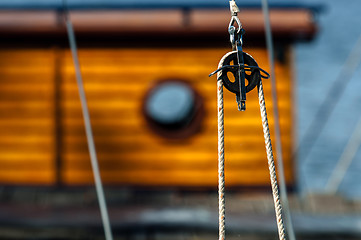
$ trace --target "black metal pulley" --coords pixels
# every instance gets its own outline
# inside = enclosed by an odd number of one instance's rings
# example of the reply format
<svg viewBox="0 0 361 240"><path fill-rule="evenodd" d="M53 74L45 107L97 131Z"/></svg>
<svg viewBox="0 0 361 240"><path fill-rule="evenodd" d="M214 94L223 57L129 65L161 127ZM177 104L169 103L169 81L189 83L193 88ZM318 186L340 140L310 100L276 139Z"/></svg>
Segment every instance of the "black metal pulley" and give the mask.
<svg viewBox="0 0 361 240"><path fill-rule="evenodd" d="M217 77L218 81L222 81L225 88L231 92L236 94L236 100L239 111L246 111L246 93L257 87L262 77L267 79L270 77L268 73L259 67L257 63L252 56L247 53L243 52L242 46L243 44L243 36L245 32L237 15L239 13L239 9L233 0L230 1L231 19L228 28L228 30L233 51L229 52L223 56L218 65L218 69L210 74L209 76L211 76L218 72ZM229 79L228 73L232 73L234 80Z"/></svg>
<svg viewBox="0 0 361 240"><path fill-rule="evenodd" d="M220 61L218 67L219 71L217 76L218 80L222 80L224 85L226 89L236 94L240 94L240 90L239 81L236 80L240 78L239 77L240 71L238 62L237 51L232 51L224 55ZM243 52L243 58L244 64L243 68L245 69L245 78L247 81L245 84L246 92L253 90L258 84L260 80L261 76L259 68L257 63L252 56L247 53ZM235 78L232 82L227 75L228 71L232 73ZM251 68L247 67L251 65Z"/></svg>

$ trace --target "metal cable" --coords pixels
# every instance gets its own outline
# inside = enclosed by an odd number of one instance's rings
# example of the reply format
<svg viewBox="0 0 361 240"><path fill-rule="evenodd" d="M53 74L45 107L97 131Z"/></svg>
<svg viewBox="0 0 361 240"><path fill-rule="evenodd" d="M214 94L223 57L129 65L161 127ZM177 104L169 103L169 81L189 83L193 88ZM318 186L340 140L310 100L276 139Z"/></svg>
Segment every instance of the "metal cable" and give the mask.
<svg viewBox="0 0 361 240"><path fill-rule="evenodd" d="M326 185L325 190L327 193L332 194L336 194L337 191L343 179L357 152L360 147L361 143L361 118L360 118L355 129L348 142L339 160Z"/></svg>
<svg viewBox="0 0 361 240"><path fill-rule="evenodd" d="M282 208L279 195L277 179L274 160L271 141L266 109L263 89L262 82L261 79L258 88L260 110L262 122L264 137L269 169L270 173L270 177L273 197L275 208L276 217L279 236L280 240L286 240L284 225L282 215Z"/></svg>
<svg viewBox="0 0 361 240"><path fill-rule="evenodd" d="M94 142L92 130L85 93L84 89L83 84L79 61L77 53L77 49L74 31L72 25L71 21L68 16L66 11L65 14L66 27L74 65L76 73L76 77L79 93L84 121L87 140L90 157L94 178L97 196L98 198L102 221L106 240L111 240L113 239L105 198L99 169L97 157L96 150ZM64 0L64 5L66 1Z"/></svg>
<svg viewBox="0 0 361 240"><path fill-rule="evenodd" d="M276 150L278 173L280 185L280 191L281 199L284 211L287 231L290 240L296 240L290 212L289 203L287 194L286 181L284 171L284 166L281 136L279 115L278 102L277 92L276 85L275 68L274 55L274 51L270 19L269 13L268 0L262 0L262 9L264 18L265 30L266 42L270 67L271 76L271 85L273 106L274 126L275 137L276 145Z"/></svg>
<svg viewBox="0 0 361 240"><path fill-rule="evenodd" d="M336 108L335 106L339 101L345 90L352 78L354 74L361 62L361 34L359 37L344 63L338 76L329 89L324 99L317 110L309 126L306 130L304 136L301 140L299 144L297 149L295 150L294 155L297 156L302 149L304 161L300 169L301 178L302 177L307 188L307 182L305 177L305 173L307 165L310 160L306 161L316 142L319 138L328 120L333 112Z"/></svg>
<svg viewBox="0 0 361 240"><path fill-rule="evenodd" d="M224 115L223 92L223 84L222 80L217 80L217 90L218 124L218 198L219 204L218 202L219 208L219 240L225 240L225 184L224 161Z"/></svg>

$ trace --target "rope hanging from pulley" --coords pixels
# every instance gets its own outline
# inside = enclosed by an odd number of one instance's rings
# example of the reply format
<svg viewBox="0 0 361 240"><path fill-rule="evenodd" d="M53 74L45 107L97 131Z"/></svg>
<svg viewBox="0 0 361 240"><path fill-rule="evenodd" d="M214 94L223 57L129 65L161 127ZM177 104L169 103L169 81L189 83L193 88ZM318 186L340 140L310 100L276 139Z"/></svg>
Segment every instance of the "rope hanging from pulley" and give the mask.
<svg viewBox="0 0 361 240"><path fill-rule="evenodd" d="M225 160L224 143L224 115L223 92L223 86L231 92L236 94L236 99L239 111L245 111L246 107L246 94L257 86L261 117L269 170L278 230L280 240L286 240L282 212L282 208L279 193L274 160L271 142L270 133L266 109L262 82L261 78L269 79L270 75L267 72L260 68L255 60L250 54L243 52L242 47L243 42L242 37L245 32L240 21L237 16L239 10L234 0L230 0L231 20L229 24L228 29L230 36L230 41L232 45L232 51L223 56L218 65L218 69L208 76L211 76L217 73L218 131L218 189L219 211L219 240L225 240L225 177L224 164ZM234 75L235 81L231 82L226 74L229 72ZM247 78L249 84L245 84Z"/></svg>

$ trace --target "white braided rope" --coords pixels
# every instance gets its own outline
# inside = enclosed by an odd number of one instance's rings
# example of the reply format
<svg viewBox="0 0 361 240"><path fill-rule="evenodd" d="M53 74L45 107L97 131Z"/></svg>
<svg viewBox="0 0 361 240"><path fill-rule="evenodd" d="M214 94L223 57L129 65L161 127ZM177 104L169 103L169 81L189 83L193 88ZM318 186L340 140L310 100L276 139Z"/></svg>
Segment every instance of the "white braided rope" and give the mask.
<svg viewBox="0 0 361 240"><path fill-rule="evenodd" d="M218 72L217 91L218 124L218 179L219 223L219 240L225 240L225 185L224 162L224 115L223 92L223 83L220 77L222 72ZM278 231L280 240L286 240L284 225L282 215L282 208L279 195L277 179L270 134L267 115L265 103L264 96L262 81L261 80L258 88L260 109L265 142L272 189L272 192L274 201L276 216ZM227 56L233 52L230 52L223 56L219 64L218 68L222 67L224 61Z"/></svg>
<svg viewBox="0 0 361 240"><path fill-rule="evenodd" d="M219 240L225 240L225 187L224 164L224 115L223 92L223 84L222 80L217 80L217 98L218 102L217 106L218 110L218 184L219 218Z"/></svg>
<svg viewBox="0 0 361 240"><path fill-rule="evenodd" d="M285 232L283 220L282 215L282 208L278 188L275 165L274 160L271 141L266 109L265 103L264 96L262 81L260 81L258 89L259 100L260 110L264 135L266 151L267 152L268 166L269 167L272 191L274 201L276 217L279 236L279 240L285 240Z"/></svg>

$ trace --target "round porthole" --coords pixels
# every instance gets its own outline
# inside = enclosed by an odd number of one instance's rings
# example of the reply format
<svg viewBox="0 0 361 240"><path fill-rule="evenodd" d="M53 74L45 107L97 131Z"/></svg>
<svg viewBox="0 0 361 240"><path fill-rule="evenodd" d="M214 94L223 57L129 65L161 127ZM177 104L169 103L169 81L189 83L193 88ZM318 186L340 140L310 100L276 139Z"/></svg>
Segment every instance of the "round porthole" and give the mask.
<svg viewBox="0 0 361 240"><path fill-rule="evenodd" d="M189 137L198 131L200 127L202 118L204 114L202 98L200 96L191 85L184 81L176 80L165 80L157 83L147 93L143 103L143 112L149 126L154 132L164 137L177 139Z"/></svg>

